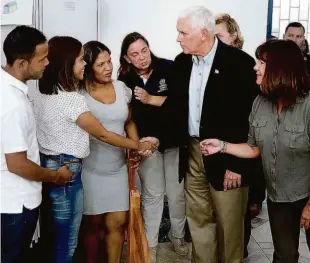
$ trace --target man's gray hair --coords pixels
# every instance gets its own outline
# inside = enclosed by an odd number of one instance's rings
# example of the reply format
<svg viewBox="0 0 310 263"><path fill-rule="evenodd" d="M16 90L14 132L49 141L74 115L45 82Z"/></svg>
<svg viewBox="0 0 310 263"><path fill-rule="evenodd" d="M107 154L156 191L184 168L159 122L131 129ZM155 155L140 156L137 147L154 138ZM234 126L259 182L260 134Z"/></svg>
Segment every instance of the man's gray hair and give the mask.
<svg viewBox="0 0 310 263"><path fill-rule="evenodd" d="M180 18L188 18L192 26L197 28L206 29L210 34L214 35L215 27L215 18L213 14L210 10L203 6L194 6L182 11L179 17Z"/></svg>

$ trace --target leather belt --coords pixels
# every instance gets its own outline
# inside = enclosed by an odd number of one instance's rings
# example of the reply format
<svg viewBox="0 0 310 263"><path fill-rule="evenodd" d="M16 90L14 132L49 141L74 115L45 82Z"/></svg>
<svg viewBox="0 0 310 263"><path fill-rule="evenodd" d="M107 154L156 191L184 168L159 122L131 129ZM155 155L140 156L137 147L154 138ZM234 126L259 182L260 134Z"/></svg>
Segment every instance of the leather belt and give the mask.
<svg viewBox="0 0 310 263"><path fill-rule="evenodd" d="M200 142L200 137L193 136L189 137L192 139Z"/></svg>

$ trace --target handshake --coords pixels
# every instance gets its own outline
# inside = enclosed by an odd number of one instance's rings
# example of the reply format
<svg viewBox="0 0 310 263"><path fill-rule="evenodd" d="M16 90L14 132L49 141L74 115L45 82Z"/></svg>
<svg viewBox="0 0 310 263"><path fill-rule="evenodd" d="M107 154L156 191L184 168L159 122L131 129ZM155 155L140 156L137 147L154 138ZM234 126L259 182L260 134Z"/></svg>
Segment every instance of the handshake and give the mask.
<svg viewBox="0 0 310 263"><path fill-rule="evenodd" d="M129 154L129 158L131 162L131 166L132 168L136 168L139 166L141 159L142 155L144 157L148 157L152 155L155 150L159 147L159 141L157 138L153 137L145 137L141 139L140 139L137 150L133 151Z"/></svg>
<svg viewBox="0 0 310 263"><path fill-rule="evenodd" d="M148 156L152 155L153 152L158 149L159 145L159 141L157 138L153 137L145 137L141 139L140 139L138 147L138 154L144 156L148 157Z"/></svg>

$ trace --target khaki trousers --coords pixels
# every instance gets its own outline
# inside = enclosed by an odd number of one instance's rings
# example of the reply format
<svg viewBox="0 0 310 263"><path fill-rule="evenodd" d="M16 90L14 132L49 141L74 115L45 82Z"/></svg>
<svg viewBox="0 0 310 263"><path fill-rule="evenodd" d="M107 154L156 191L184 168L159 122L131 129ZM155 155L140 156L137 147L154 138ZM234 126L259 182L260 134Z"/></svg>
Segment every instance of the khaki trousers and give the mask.
<svg viewBox="0 0 310 263"><path fill-rule="evenodd" d="M188 220L190 230L192 237L192 263L239 263L243 261L244 223L248 194L248 187L244 187L232 190L225 191L217 191L212 188L207 179L205 172L202 155L199 146L199 142L192 138L189 147L190 152L189 169L185 182L186 215Z"/></svg>
<svg viewBox="0 0 310 263"><path fill-rule="evenodd" d="M164 195L167 194L171 226L170 232L174 238L183 238L185 234L184 226L186 221L185 210L184 183L178 183L179 173L178 174L179 155L179 148L171 148L162 153L156 151L149 157L145 158L140 165L138 172L139 173L142 187L142 211L148 242L150 247L154 247L158 245L158 240L159 230L163 212L164 202Z"/></svg>

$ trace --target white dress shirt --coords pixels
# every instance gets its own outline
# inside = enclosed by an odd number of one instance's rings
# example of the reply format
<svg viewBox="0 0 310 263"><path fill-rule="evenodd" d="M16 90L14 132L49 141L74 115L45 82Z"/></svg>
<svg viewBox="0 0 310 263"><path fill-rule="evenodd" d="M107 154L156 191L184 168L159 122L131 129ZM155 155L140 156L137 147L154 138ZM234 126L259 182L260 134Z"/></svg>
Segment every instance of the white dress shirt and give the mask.
<svg viewBox="0 0 310 263"><path fill-rule="evenodd" d="M189 135L192 137L199 137L199 131L201 115L205 90L209 77L211 69L215 55L218 44L217 38L215 38L214 45L210 51L203 59L199 60L197 56L192 57L193 61L193 65L190 79L189 92Z"/></svg>
<svg viewBox="0 0 310 263"><path fill-rule="evenodd" d="M5 154L21 152L27 151L27 158L35 163L40 164L39 151L36 134L36 126L31 104L27 96L28 90L28 86L1 69L1 113L1 179L0 183L1 195L1 213L16 214L22 213L24 205L28 209L33 209L39 206L42 200L41 191L41 183L28 180L9 171L6 163Z"/></svg>

